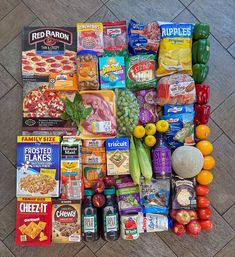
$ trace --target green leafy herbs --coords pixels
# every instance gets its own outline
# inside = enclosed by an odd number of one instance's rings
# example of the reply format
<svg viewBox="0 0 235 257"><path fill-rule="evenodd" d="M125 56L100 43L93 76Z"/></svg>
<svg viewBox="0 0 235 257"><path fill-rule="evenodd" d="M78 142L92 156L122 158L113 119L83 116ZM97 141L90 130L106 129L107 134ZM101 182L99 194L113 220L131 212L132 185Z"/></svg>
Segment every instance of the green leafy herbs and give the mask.
<svg viewBox="0 0 235 257"><path fill-rule="evenodd" d="M76 93L73 102L68 99L64 99L63 101L65 105L65 111L61 116L60 115L61 119L71 121L73 125L77 125L76 126L79 134L80 132L79 127L82 120L85 120L91 113L93 109L90 107L86 108L83 103L82 96L78 93Z"/></svg>

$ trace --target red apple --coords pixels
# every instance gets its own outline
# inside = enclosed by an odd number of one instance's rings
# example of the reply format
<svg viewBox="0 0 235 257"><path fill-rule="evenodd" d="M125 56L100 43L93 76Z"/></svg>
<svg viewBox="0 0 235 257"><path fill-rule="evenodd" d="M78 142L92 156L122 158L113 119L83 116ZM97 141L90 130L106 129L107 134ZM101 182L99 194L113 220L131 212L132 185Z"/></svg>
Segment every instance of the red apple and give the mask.
<svg viewBox="0 0 235 257"><path fill-rule="evenodd" d="M180 236L186 233L186 231L185 226L177 222L175 222L173 226L173 231L175 234Z"/></svg>
<svg viewBox="0 0 235 257"><path fill-rule="evenodd" d="M195 220L193 220L189 222L186 227L187 233L191 236L196 236L200 233L202 229L200 224L199 221Z"/></svg>
<svg viewBox="0 0 235 257"><path fill-rule="evenodd" d="M177 210L171 209L170 212L170 217L175 220L176 218Z"/></svg>
<svg viewBox="0 0 235 257"><path fill-rule="evenodd" d="M189 223L190 221L190 216L187 210L178 210L176 214L176 219L178 223L185 225Z"/></svg>
<svg viewBox="0 0 235 257"><path fill-rule="evenodd" d="M102 193L104 191L105 187L105 185L103 181L102 180L98 180L93 186L93 190L97 193Z"/></svg>
<svg viewBox="0 0 235 257"><path fill-rule="evenodd" d="M115 186L115 178L112 176L106 176L104 179L105 186L107 187L111 187Z"/></svg>
<svg viewBox="0 0 235 257"><path fill-rule="evenodd" d="M95 207L99 208L104 206L105 202L105 196L102 194L101 194L97 193L99 194L94 194L94 196L92 198L92 202Z"/></svg>
<svg viewBox="0 0 235 257"><path fill-rule="evenodd" d="M197 212L193 210L188 210L188 212L190 216L190 220L197 220L198 218Z"/></svg>

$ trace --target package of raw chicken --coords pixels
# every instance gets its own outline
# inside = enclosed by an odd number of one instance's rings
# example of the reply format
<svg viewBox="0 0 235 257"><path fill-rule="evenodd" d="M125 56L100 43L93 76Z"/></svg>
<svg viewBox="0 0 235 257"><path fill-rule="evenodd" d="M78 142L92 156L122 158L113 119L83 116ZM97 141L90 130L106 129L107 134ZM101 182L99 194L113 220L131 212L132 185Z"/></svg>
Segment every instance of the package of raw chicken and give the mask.
<svg viewBox="0 0 235 257"><path fill-rule="evenodd" d="M112 90L102 90L98 91L80 91L83 100L83 104L87 107L91 107L92 111L86 120L82 121L80 125L80 130L81 132L79 137L82 139L102 139L115 137L117 135L116 112L115 95Z"/></svg>

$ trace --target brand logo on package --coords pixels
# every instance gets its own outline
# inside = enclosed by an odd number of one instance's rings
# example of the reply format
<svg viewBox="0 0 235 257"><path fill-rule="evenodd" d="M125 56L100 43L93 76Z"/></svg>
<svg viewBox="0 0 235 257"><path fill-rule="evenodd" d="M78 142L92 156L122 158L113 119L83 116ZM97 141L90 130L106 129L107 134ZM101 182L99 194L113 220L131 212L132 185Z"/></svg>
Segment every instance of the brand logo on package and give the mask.
<svg viewBox="0 0 235 257"><path fill-rule="evenodd" d="M72 33L69 31L63 29L55 28L42 28L34 30L28 33L28 41L30 45L42 42L46 45L49 46L55 45L57 42L61 42L65 44L71 45L72 43Z"/></svg>
<svg viewBox="0 0 235 257"><path fill-rule="evenodd" d="M125 150L129 149L129 139L127 138L116 138L112 139L106 139L106 149L107 151L111 150L115 150L117 149L121 150Z"/></svg>

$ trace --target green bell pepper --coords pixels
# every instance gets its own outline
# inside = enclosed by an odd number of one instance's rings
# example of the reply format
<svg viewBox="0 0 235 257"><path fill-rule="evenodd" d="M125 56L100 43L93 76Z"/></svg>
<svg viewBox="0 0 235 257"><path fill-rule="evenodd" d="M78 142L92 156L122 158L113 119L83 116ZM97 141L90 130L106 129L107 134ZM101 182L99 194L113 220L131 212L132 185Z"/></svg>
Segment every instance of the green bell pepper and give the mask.
<svg viewBox="0 0 235 257"><path fill-rule="evenodd" d="M208 74L209 70L209 66L205 64L194 64L193 67L193 79L194 79L196 83L203 83L205 80Z"/></svg>
<svg viewBox="0 0 235 257"><path fill-rule="evenodd" d="M209 39L198 39L200 40L196 41L193 43L192 54L193 63L196 64L194 63L206 64L208 62L210 54L210 44L208 40Z"/></svg>
<svg viewBox="0 0 235 257"><path fill-rule="evenodd" d="M209 24L203 23L199 23L195 24L193 31L193 39L194 41L200 39L207 39L209 35L210 31L210 29Z"/></svg>

